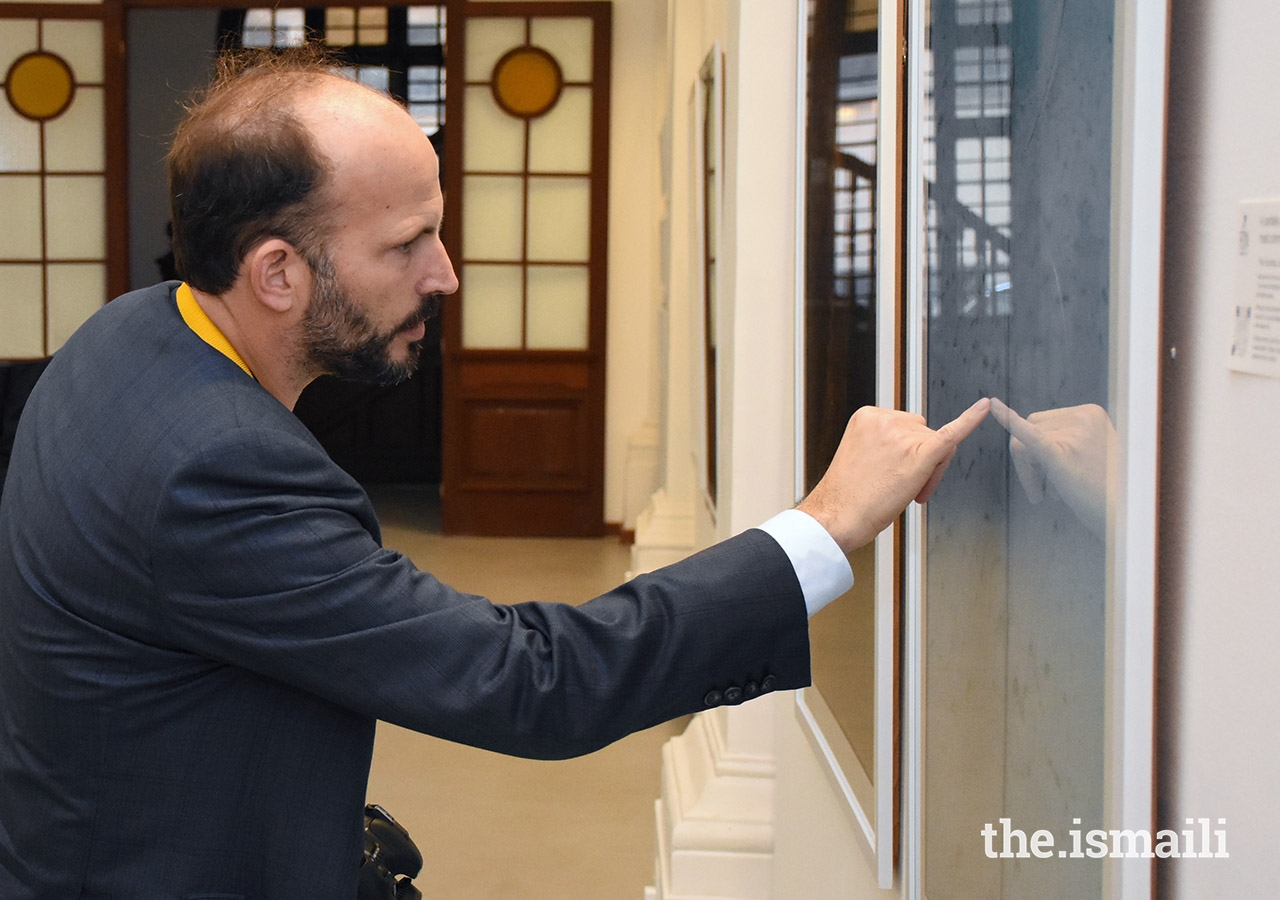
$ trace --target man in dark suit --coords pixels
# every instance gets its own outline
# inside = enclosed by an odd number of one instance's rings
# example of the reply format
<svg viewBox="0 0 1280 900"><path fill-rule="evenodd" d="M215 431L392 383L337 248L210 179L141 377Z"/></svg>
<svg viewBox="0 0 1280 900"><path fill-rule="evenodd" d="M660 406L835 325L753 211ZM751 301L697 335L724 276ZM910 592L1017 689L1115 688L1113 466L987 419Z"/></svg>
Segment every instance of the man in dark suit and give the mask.
<svg viewBox="0 0 1280 900"><path fill-rule="evenodd" d="M843 552L867 542L914 497L927 497L955 447L987 411L980 405L935 433L917 417L871 409L855 416L828 475L798 510L582 605L499 605L451 590L380 544L378 524L364 491L335 465L290 411L304 385L322 373L389 381L411 373L431 304L458 286L440 239L442 205L432 145L402 108L378 94L305 64L289 62L254 66L217 85L181 126L170 159L175 254L183 279L115 299L64 345L29 399L0 513L0 898L287 898L352 900L357 879L365 787L377 719L500 752L548 758L580 754L672 717L809 682L807 615L850 583Z"/></svg>

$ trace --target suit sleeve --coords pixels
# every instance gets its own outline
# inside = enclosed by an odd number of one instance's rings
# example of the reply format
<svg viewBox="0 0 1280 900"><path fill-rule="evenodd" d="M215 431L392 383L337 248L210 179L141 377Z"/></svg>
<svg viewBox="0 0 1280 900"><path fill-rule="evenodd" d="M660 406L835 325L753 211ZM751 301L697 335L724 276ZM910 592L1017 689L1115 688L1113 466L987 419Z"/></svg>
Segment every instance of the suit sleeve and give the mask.
<svg viewBox="0 0 1280 900"><path fill-rule="evenodd" d="M351 710L436 736L513 755L556 759L589 752L637 730L711 706L740 702L765 691L803 687L810 677L805 601L790 562L773 537L754 529L673 566L642 576L580 606L532 602L504 606L450 588L380 544L366 497L317 447L297 438L233 429L172 474L153 522L158 637L184 651L287 683Z"/></svg>

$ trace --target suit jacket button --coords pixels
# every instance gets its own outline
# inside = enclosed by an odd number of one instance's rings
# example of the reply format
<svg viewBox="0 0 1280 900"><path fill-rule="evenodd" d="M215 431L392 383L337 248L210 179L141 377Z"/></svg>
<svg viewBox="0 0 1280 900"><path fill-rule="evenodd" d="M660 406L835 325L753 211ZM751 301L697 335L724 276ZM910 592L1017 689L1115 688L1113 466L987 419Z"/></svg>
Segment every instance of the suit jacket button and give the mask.
<svg viewBox="0 0 1280 900"><path fill-rule="evenodd" d="M719 705L723 701L724 697L720 691L713 689L706 694L703 701L705 706L712 707Z"/></svg>
<svg viewBox="0 0 1280 900"><path fill-rule="evenodd" d="M733 686L725 690L724 695L725 702L732 704L740 702L743 698L743 689Z"/></svg>
<svg viewBox="0 0 1280 900"><path fill-rule="evenodd" d="M763 691L769 691L773 690L776 684L776 678L772 675L767 675L762 681L760 686Z"/></svg>
<svg viewBox="0 0 1280 900"><path fill-rule="evenodd" d="M743 693L745 697L749 699L757 695L760 691L760 685L754 681L748 681L743 688Z"/></svg>

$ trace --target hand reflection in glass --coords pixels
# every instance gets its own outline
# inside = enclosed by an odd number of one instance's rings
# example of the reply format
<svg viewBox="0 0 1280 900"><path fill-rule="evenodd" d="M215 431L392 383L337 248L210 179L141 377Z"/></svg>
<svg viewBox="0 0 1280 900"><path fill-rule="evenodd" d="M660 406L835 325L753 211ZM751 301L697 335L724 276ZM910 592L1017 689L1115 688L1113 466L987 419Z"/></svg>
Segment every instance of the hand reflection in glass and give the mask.
<svg viewBox="0 0 1280 900"><path fill-rule="evenodd" d="M1116 431L1105 410L1094 404L1039 411L1024 418L1000 400L992 398L991 414L1010 434L1010 451L1019 480L1030 502L1039 503L1047 493L1060 497L1092 533L1105 540L1108 505L1114 489L1117 443Z"/></svg>

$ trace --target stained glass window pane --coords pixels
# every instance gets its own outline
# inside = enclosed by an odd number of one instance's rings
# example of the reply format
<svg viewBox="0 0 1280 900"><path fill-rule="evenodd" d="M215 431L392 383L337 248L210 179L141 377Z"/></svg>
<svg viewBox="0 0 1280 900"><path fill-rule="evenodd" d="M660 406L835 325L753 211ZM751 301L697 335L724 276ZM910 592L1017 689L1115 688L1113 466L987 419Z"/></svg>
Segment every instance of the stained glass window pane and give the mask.
<svg viewBox="0 0 1280 900"><path fill-rule="evenodd" d="M523 171L524 155L524 121L508 115L497 106L487 85L466 88L466 127L464 131L464 166L467 171L518 172Z"/></svg>
<svg viewBox="0 0 1280 900"><path fill-rule="evenodd" d="M36 48L38 44L38 28L36 20L18 19L6 19L0 30L0 74L5 73L18 58Z"/></svg>
<svg viewBox="0 0 1280 900"><path fill-rule="evenodd" d="M0 172L40 172L40 124L20 116L8 102L0 102Z"/></svg>
<svg viewBox="0 0 1280 900"><path fill-rule="evenodd" d="M47 259L103 259L105 255L105 179L100 176L50 176L46 178L47 242Z"/></svg>
<svg viewBox="0 0 1280 900"><path fill-rule="evenodd" d="M465 78L467 82L487 82L497 61L510 49L524 44L525 22L523 18L477 18L468 21L466 32L466 69Z"/></svg>
<svg viewBox="0 0 1280 900"><path fill-rule="evenodd" d="M589 258L590 214L590 183L588 178L560 178L536 177L530 179L528 205L528 256L529 260L586 262Z"/></svg>
<svg viewBox="0 0 1280 900"><path fill-rule="evenodd" d="M11 176L0 178L0 210L5 211L0 217L0 259L18 260L22 259L37 260L42 258L40 207L41 178L37 176Z"/></svg>
<svg viewBox="0 0 1280 900"><path fill-rule="evenodd" d="M591 115L592 89L588 87L566 87L555 106L546 114L530 121L530 171L588 173L591 167Z"/></svg>
<svg viewBox="0 0 1280 900"><path fill-rule="evenodd" d="M76 92L74 101L65 113L45 124L46 170L53 172L99 172L105 170L104 149L104 89L80 87Z"/></svg>
<svg viewBox="0 0 1280 900"><path fill-rule="evenodd" d="M103 264L57 264L48 266L48 303L49 353L56 351L86 319L102 306L106 299L106 270Z"/></svg>
<svg viewBox="0 0 1280 900"><path fill-rule="evenodd" d="M103 34L101 21L45 20L43 30L43 48L60 56L71 66L78 84L100 84L104 81L103 68Z"/></svg>
<svg viewBox="0 0 1280 900"><path fill-rule="evenodd" d="M522 344L522 268L517 265L494 266L469 264L465 266L461 281L465 285L462 304L462 333L463 346L470 349L519 349Z"/></svg>
<svg viewBox="0 0 1280 900"><path fill-rule="evenodd" d="M588 18L535 18L531 25L531 43L548 51L559 63L566 82L590 82L592 78L592 55L593 21Z"/></svg>
<svg viewBox="0 0 1280 900"><path fill-rule="evenodd" d="M44 357L44 340L43 305L32 300L43 296L42 266L38 264L22 265L0 263L0 320L5 324L0 330L0 359L33 359Z"/></svg>
<svg viewBox="0 0 1280 900"><path fill-rule="evenodd" d="M523 217L523 183L520 177L466 176L464 180L464 196L466 200L466 214L463 219L463 253L467 259L520 261Z"/></svg>
<svg viewBox="0 0 1280 900"><path fill-rule="evenodd" d="M527 276L527 348L534 349L586 350L588 346L589 274L587 266L530 266Z"/></svg>

